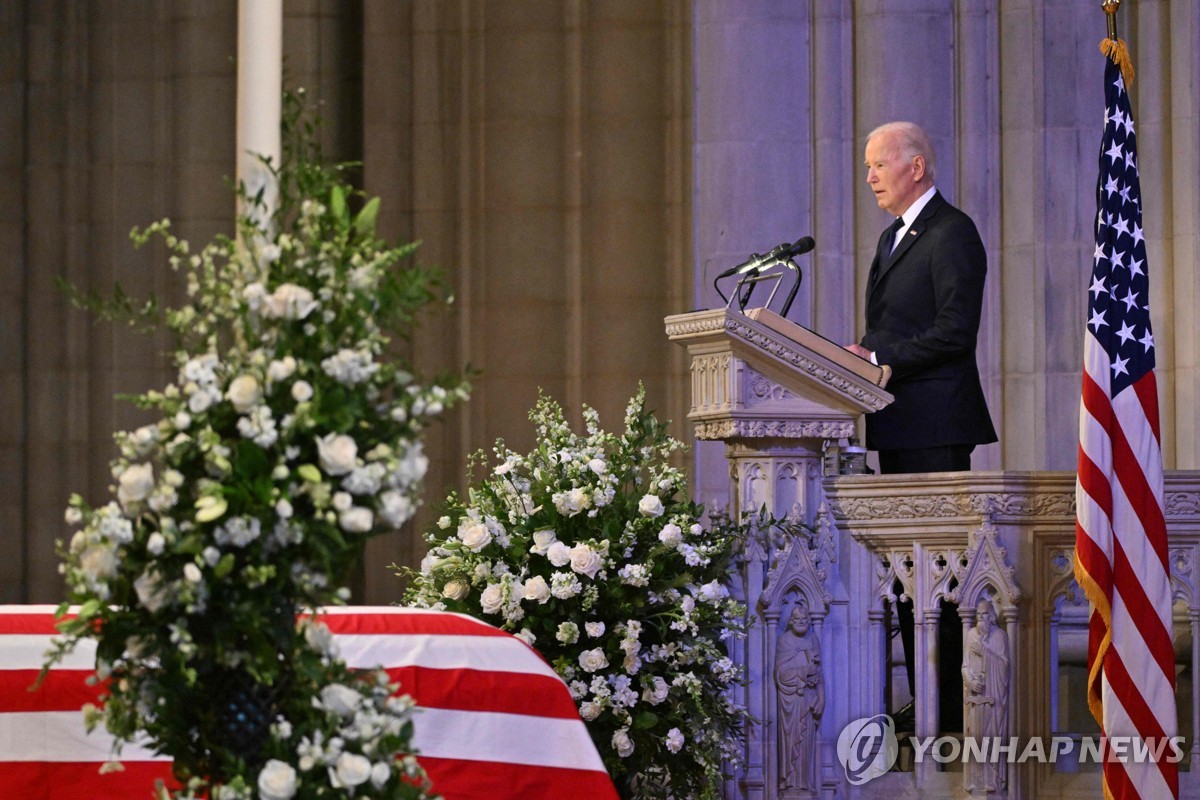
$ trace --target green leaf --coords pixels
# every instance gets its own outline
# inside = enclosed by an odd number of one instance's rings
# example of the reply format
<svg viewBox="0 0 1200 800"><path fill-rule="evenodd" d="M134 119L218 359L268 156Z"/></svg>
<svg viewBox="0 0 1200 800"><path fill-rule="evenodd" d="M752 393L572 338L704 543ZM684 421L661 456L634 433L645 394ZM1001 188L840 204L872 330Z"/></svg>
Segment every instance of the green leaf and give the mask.
<svg viewBox="0 0 1200 800"><path fill-rule="evenodd" d="M335 185L331 191L331 200L330 204L331 210L340 227L344 229L348 227L349 222L349 218L345 195L341 186Z"/></svg>
<svg viewBox="0 0 1200 800"><path fill-rule="evenodd" d="M645 711L634 717L634 728L646 730L653 728L658 722L658 716L654 713L649 711Z"/></svg>
<svg viewBox="0 0 1200 800"><path fill-rule="evenodd" d="M366 203L358 214L355 220L354 225L356 232L361 236L373 238L375 233L377 215L380 207L380 197L374 197Z"/></svg>
<svg viewBox="0 0 1200 800"><path fill-rule="evenodd" d="M229 575L233 568L235 563L235 557L233 553L226 553L218 562L214 568L214 576L218 579L222 579Z"/></svg>

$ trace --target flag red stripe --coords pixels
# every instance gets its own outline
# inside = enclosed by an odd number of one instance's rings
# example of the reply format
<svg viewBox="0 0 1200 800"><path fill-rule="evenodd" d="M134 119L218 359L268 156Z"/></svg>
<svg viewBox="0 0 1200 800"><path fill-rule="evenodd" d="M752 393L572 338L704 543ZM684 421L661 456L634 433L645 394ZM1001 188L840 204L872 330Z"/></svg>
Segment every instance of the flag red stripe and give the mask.
<svg viewBox="0 0 1200 800"><path fill-rule="evenodd" d="M389 676L400 684L401 691L413 695L423 707L457 710L522 714L563 719L578 719L578 710L558 679L550 676L515 673L495 673L469 669L439 669L408 666L387 669Z"/></svg>
<svg viewBox="0 0 1200 800"><path fill-rule="evenodd" d="M36 690L32 689L39 675L39 670L0 670L0 712L77 711L86 703L96 703L101 690L99 686L89 686L84 682L93 672L70 670L51 670Z"/></svg>
<svg viewBox="0 0 1200 800"><path fill-rule="evenodd" d="M6 762L0 761L0 787L6 800L78 800L82 798L151 798L156 781L163 780L173 787L179 787L171 778L171 763L163 761L123 762L124 771L99 774L100 762Z"/></svg>
<svg viewBox="0 0 1200 800"><path fill-rule="evenodd" d="M1114 540L1114 551L1113 555L1116 589L1125 605L1128 617L1137 621L1135 629L1146 649L1173 687L1174 683L1174 652L1171 640L1171 632L1165 629L1151 599L1146 595L1144 586L1119 541Z"/></svg>
<svg viewBox="0 0 1200 800"><path fill-rule="evenodd" d="M402 635L452 635L483 636L507 638L510 634L466 616L451 614L420 613L400 609L384 610L376 611L368 610L361 614L333 613L320 613L317 618L335 634Z"/></svg>
<svg viewBox="0 0 1200 800"><path fill-rule="evenodd" d="M528 800L559 800L564 797L573 800L615 800L613 785L605 773L549 767L537 767L517 764L487 763L419 756L420 762L432 780L434 791L448 800L477 800L506 797Z"/></svg>

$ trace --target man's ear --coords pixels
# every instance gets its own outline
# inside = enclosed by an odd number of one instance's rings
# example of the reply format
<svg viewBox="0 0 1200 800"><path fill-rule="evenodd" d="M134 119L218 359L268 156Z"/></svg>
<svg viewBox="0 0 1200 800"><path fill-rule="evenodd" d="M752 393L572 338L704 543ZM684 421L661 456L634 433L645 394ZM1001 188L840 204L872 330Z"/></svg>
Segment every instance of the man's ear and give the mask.
<svg viewBox="0 0 1200 800"><path fill-rule="evenodd" d="M923 155L915 155L911 161L913 173L914 181L918 183L922 181L924 177L926 169L926 163Z"/></svg>

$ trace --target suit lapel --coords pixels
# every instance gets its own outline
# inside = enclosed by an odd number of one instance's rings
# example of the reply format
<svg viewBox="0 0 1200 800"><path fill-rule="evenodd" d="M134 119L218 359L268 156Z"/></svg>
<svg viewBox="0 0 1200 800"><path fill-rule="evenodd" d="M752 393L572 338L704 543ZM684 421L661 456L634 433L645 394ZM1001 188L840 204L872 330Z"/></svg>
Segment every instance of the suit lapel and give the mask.
<svg viewBox="0 0 1200 800"><path fill-rule="evenodd" d="M872 292L887 273L904 255L913 244L924 234L930 220L944 201L939 191L928 202L898 243L888 258L881 252L877 255L878 263L878 268L872 270L874 277L871 287Z"/></svg>

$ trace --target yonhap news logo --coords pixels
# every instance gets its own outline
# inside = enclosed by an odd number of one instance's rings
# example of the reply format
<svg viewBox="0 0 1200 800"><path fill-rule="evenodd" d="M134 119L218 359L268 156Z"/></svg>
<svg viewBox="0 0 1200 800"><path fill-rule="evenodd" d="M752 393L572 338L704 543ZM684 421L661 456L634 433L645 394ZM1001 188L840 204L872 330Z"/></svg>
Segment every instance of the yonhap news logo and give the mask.
<svg viewBox="0 0 1200 800"><path fill-rule="evenodd" d="M914 764L928 759L940 764L956 762L982 764L1009 764L1070 762L1075 764L1126 763L1179 763L1185 756L1186 738L1181 736L1146 738L1133 736L1087 737L1056 736L1048 737L999 737L909 736L905 742L912 750ZM837 744L838 756L850 784L861 785L879 777L893 768L901 743L897 740L893 719L887 715L876 715L851 721L840 733Z"/></svg>
<svg viewBox="0 0 1200 800"><path fill-rule="evenodd" d="M896 761L898 750L894 721L887 715L876 715L871 717L854 720L842 730L837 743L837 754L846 772L847 780L853 785L864 784L888 772Z"/></svg>

